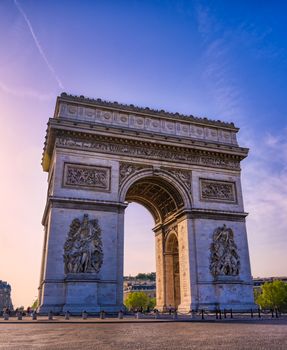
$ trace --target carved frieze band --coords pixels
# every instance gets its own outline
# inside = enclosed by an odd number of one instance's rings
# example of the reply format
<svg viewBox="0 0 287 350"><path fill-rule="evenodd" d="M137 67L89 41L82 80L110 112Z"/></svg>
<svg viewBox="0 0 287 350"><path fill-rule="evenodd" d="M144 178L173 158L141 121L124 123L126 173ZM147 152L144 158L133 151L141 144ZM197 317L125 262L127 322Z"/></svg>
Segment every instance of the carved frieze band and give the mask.
<svg viewBox="0 0 287 350"><path fill-rule="evenodd" d="M236 203L237 201L236 189L235 184L234 182L220 181L214 180L200 179L200 184L201 198L202 200L215 201L225 202L232 203Z"/></svg>
<svg viewBox="0 0 287 350"><path fill-rule="evenodd" d="M64 171L63 184L65 187L80 188L84 189L106 191L110 191L110 185L111 171L109 167L89 166L77 164L69 163L65 163L64 167Z"/></svg>
<svg viewBox="0 0 287 350"><path fill-rule="evenodd" d="M240 169L239 161L238 160L225 157L221 157L214 154L206 155L196 154L192 151L184 150L179 150L163 149L159 147L153 147L150 145L146 145L137 146L128 144L112 143L99 140L95 141L91 141L62 136L57 138L56 143L58 147L72 148L89 150L104 153L120 155L128 155L126 156L148 159L162 160L166 161L186 163L195 165L236 170Z"/></svg>

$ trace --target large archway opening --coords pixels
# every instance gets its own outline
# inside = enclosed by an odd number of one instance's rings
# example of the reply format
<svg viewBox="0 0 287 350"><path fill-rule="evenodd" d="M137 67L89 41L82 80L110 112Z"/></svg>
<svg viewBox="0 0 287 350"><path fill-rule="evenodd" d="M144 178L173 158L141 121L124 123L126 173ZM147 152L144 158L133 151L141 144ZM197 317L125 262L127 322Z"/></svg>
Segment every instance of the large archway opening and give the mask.
<svg viewBox="0 0 287 350"><path fill-rule="evenodd" d="M138 180L131 185L128 190L125 198L127 202L135 202L141 204L148 209L153 216L156 225L160 223L163 224L169 220L171 220L178 211L180 209L184 206L183 198L175 187L165 180L159 177L145 177Z"/></svg>
<svg viewBox="0 0 287 350"><path fill-rule="evenodd" d="M133 202L128 205L125 211L125 228L124 251L124 276L135 276L139 273L148 273L156 271L155 260L155 253L154 236L152 229L154 226L154 220L150 212L144 207L137 203Z"/></svg>
<svg viewBox="0 0 287 350"><path fill-rule="evenodd" d="M178 213L184 208L184 200L178 189L166 180L158 176L149 176L137 180L130 185L126 193L125 198L126 202L131 203L137 203L145 207L151 214L153 218L154 227L151 226L148 231L153 229L156 243L153 247L153 251L148 254L150 260L155 254L156 278L156 282L157 308L164 310L170 307L176 308L180 305L181 299L180 276L180 265L177 230L177 219ZM133 230L140 232L142 228L137 226L132 228L128 227L128 231ZM152 244L144 241L143 249L149 245L151 248ZM142 266L143 272L147 271L146 267ZM147 227L143 225L143 230L146 231ZM135 254L131 254L136 261ZM126 242L125 247L130 246ZM140 211L138 206L135 210ZM134 212L135 217L139 214ZM131 265L131 260L127 263ZM147 265L154 266L152 263ZM126 264L125 271L129 271L126 268ZM136 262L135 265L139 266Z"/></svg>

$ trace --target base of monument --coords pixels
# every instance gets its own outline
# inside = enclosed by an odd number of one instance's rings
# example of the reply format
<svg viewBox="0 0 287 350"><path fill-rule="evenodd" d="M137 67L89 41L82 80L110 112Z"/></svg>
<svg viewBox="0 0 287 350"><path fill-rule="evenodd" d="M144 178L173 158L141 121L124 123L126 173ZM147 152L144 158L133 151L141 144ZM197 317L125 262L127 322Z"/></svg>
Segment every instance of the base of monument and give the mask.
<svg viewBox="0 0 287 350"><path fill-rule="evenodd" d="M72 315L81 315L83 311L89 314L97 314L101 312L101 311L105 311L107 313L117 313L124 310L124 306L122 305L104 305L100 306L98 305L76 304L67 304L63 305L43 305L38 308L37 312L41 315L46 315L50 312L51 312L55 315L64 314L68 312Z"/></svg>
<svg viewBox="0 0 287 350"><path fill-rule="evenodd" d="M211 311L222 310L220 311L227 310L231 310L235 312L249 312L251 309L254 310L258 309L258 306L254 303L241 303L243 304L235 303L217 303L213 304L209 303L200 303L195 310L202 310Z"/></svg>
<svg viewBox="0 0 287 350"><path fill-rule="evenodd" d="M51 312L54 314L58 314L62 313L63 307L63 305L51 304L44 304L40 306L39 306L37 310L37 313L41 315L45 315Z"/></svg>
<svg viewBox="0 0 287 350"><path fill-rule="evenodd" d="M188 313L192 311L196 311L205 310L205 311L228 310L244 312L250 312L251 308L253 310L257 310L258 306L254 303L241 303L243 304L235 303L220 303L222 304L216 303L191 303L186 304L180 304L177 308L177 310L181 313ZM169 310L169 308L165 305L163 306L156 306L156 309L160 311L161 312L165 312Z"/></svg>

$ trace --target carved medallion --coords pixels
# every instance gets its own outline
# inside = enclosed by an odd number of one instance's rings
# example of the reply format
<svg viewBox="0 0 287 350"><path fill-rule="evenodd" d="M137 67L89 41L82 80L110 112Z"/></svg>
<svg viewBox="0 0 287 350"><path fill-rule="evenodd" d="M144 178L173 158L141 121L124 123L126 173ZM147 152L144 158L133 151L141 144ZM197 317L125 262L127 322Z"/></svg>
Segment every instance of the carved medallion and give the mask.
<svg viewBox="0 0 287 350"><path fill-rule="evenodd" d="M106 191L110 191L110 168L106 167L93 166L89 166L74 164L65 163L64 170L64 186L69 187L86 189L90 189Z"/></svg>
<svg viewBox="0 0 287 350"><path fill-rule="evenodd" d="M214 201L229 202L236 203L237 201L236 195L235 184L234 182L218 181L214 180L210 180L200 179L201 195L201 199L205 200Z"/></svg>
<svg viewBox="0 0 287 350"><path fill-rule="evenodd" d="M67 239L64 246L64 261L65 273L99 273L103 261L103 257L101 233L101 229L97 219L89 220L88 214L85 214L82 221L77 218L74 219L71 224Z"/></svg>
<svg viewBox="0 0 287 350"><path fill-rule="evenodd" d="M213 237L213 241L210 248L210 271L214 277L223 276L235 276L239 275L240 265L240 259L237 251L237 247L234 240L234 235L232 229L226 227L224 224L223 227L218 227L214 232Z"/></svg>

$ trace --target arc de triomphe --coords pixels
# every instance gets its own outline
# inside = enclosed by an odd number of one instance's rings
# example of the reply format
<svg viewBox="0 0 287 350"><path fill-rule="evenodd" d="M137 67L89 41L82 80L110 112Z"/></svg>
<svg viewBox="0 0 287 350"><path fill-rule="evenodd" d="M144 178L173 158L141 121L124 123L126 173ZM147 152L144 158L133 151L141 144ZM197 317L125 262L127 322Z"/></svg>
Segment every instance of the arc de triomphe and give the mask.
<svg viewBox="0 0 287 350"><path fill-rule="evenodd" d="M39 312L88 311L119 311L123 306L124 212L129 202L137 202L146 207L154 218L156 269L157 308L161 310L170 305L177 307L181 311L203 308L231 308L241 310L254 306L247 237L240 179L240 162L248 155L248 149L239 147L236 138L237 129L232 123L228 123L144 108L63 94L57 98L54 117L49 119L42 164L44 171L48 172L48 186L47 201L43 217L45 233L39 292Z"/></svg>

